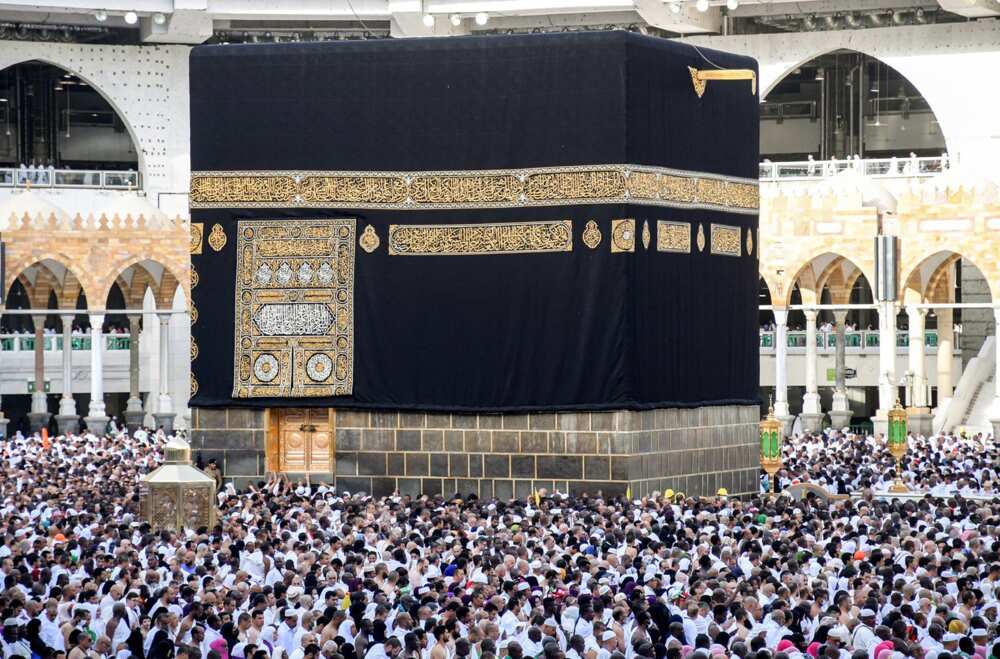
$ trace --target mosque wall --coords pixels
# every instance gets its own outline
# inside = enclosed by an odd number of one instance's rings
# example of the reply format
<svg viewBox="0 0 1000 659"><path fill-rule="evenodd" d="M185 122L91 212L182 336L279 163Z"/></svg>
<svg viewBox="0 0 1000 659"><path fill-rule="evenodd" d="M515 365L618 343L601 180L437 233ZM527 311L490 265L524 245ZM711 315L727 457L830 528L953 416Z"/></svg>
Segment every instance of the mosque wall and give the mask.
<svg viewBox="0 0 1000 659"><path fill-rule="evenodd" d="M38 60L60 67L79 76L102 94L123 120L137 148L144 189L154 205L159 206L158 195L186 192L190 174L189 137L188 46L134 46L66 44L12 41L0 41L0 70L25 61Z"/></svg>
<svg viewBox="0 0 1000 659"><path fill-rule="evenodd" d="M979 163L987 166L1000 149L1000 115L994 110L1000 103L1000 88L990 83L1000 67L1000 23L993 21L814 32L694 37L681 40L685 42L751 56L759 60L761 99L765 98L773 86L796 67L820 55L841 49L857 51L879 59L904 75L927 100L939 122L951 156L966 164Z"/></svg>

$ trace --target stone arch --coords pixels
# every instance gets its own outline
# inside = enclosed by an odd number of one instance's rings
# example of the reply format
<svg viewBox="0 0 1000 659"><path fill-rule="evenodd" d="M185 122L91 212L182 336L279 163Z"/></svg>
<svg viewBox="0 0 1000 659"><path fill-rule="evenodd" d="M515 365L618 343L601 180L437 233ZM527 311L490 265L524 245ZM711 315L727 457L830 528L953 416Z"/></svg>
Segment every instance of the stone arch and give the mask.
<svg viewBox="0 0 1000 659"><path fill-rule="evenodd" d="M137 133L128 117L115 97L103 89L102 85L95 81L93 77L76 67L51 56L50 52L45 51L39 56L32 55L15 56L8 60L4 59L0 55L0 73L15 66L32 62L38 62L52 66L71 74L82 80L102 98L114 111L121 121L131 141L137 157L137 169L140 175L140 182L146 179L146 160L145 153Z"/></svg>
<svg viewBox="0 0 1000 659"><path fill-rule="evenodd" d="M20 281L29 295L34 308L45 308L48 304L50 292L55 293L59 308L74 309L81 290L89 301L86 290L69 264L74 261L64 254L52 252L44 252L24 257L14 262L7 270L6 279L3 283L5 291L9 292L15 279ZM36 278L34 283L25 278L25 272L34 266L38 266L40 279ZM62 272L62 280L58 277L51 266L57 266Z"/></svg>
<svg viewBox="0 0 1000 659"><path fill-rule="evenodd" d="M949 248L929 250L912 260L907 260L907 266L901 279L905 302L930 301L931 296L941 285L941 278L947 279L948 268L960 259L967 261L982 273L989 289L991 300L997 301L997 281L989 276L990 270L985 269L980 263L990 263L989 259L968 256L967 252Z"/></svg>
<svg viewBox="0 0 1000 659"><path fill-rule="evenodd" d="M134 271L145 270L149 278L146 283L151 285L158 308L169 309L174 294L181 281L174 272L179 269L176 264L165 263L163 259L143 254L128 257L120 261L109 269L109 273L101 284L100 289L103 293L100 299L106 300L111 288L122 274L130 268L136 267ZM158 282L151 269L162 270ZM126 296L126 301L130 301L132 293L123 289ZM185 287L185 295L190 293ZM137 306L141 306L141 298ZM141 293L145 292L144 286Z"/></svg>
<svg viewBox="0 0 1000 659"><path fill-rule="evenodd" d="M867 263L863 265L852 259L837 253L826 247L820 247L807 255L801 263L785 281L785 292L784 305L790 304L793 289L798 282L800 291L808 291L810 298L816 298L807 301L807 296L803 295L803 304L813 304L818 302L823 286L833 273L833 269L838 268L842 269L845 263L850 264L859 274L864 274L866 279L869 283L874 281L873 274L869 271ZM818 273L815 266L819 266Z"/></svg>
<svg viewBox="0 0 1000 659"><path fill-rule="evenodd" d="M92 295L97 290L93 276L81 278L74 271L71 265L75 260L64 253L52 250L44 249L39 251L33 251L8 263L3 285L5 291L9 291L14 279L21 273L34 264L48 260L56 262L65 268L68 273L73 273L74 284L80 287L88 301L101 298ZM70 306L75 305L75 298L67 305Z"/></svg>
<svg viewBox="0 0 1000 659"><path fill-rule="evenodd" d="M759 85L761 90L760 99L762 104L778 84L798 69L823 56L842 51L847 51L864 55L892 68L906 79L928 103L934 116L939 123L944 140L949 151L953 151L950 136L953 131L945 127L942 114L937 108L947 104L920 82L923 73L913 58L898 57L885 53L880 53L877 48L871 48L852 39L855 31L832 31L823 35L828 38L842 35L841 43L812 46L807 55L796 60L773 63L769 65L761 65Z"/></svg>

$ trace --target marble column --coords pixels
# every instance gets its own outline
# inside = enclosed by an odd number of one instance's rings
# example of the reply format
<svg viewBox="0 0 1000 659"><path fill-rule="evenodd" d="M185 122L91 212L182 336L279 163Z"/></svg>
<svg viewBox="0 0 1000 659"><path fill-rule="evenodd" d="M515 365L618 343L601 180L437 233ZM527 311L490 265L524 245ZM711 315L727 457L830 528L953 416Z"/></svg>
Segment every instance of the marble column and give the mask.
<svg viewBox="0 0 1000 659"><path fill-rule="evenodd" d="M776 309L773 311L775 318L775 349L776 363L774 412L776 417L782 421L785 435L790 435L794 418L790 415L787 396L787 319L788 311L784 309Z"/></svg>
<svg viewBox="0 0 1000 659"><path fill-rule="evenodd" d="M888 430L888 411L895 405L898 394L898 385L895 372L896 345L896 303L892 301L883 301L879 303L879 334L880 338L879 355L879 405L876 416L872 418L875 435L886 435Z"/></svg>
<svg viewBox="0 0 1000 659"><path fill-rule="evenodd" d="M88 410L88 415L84 420L89 431L95 435L102 436L105 432L108 421L104 400L103 379L103 362L104 340L102 329L105 314L90 314L91 330L91 385L90 389L91 397Z"/></svg>
<svg viewBox="0 0 1000 659"><path fill-rule="evenodd" d="M845 427L849 427L852 417L846 387L846 324L847 310L833 310L835 322L836 341L835 354L835 391L833 395L832 408L829 413L832 427L839 430Z"/></svg>
<svg viewBox="0 0 1000 659"><path fill-rule="evenodd" d="M925 320L927 313L927 309L912 307L907 307L907 314L909 323L908 336L909 340L908 355L908 369L912 376L912 392L907 412L909 429L915 434L929 435L931 431L932 419L927 401L927 382L925 360Z"/></svg>
<svg viewBox="0 0 1000 659"><path fill-rule="evenodd" d="M953 395L954 329L952 309L937 309L938 338L937 357L936 363L937 367L937 396L938 408L944 408L950 401Z"/></svg>
<svg viewBox="0 0 1000 659"><path fill-rule="evenodd" d="M990 416L990 421L993 427L993 434L994 438L1000 437L1000 307L994 307L995 326L994 345L995 359L993 380L994 398L992 405L992 412Z"/></svg>
<svg viewBox="0 0 1000 659"><path fill-rule="evenodd" d="M803 312L806 319L806 392L803 399L803 411L800 416L803 432L818 432L822 430L823 418L818 391L817 376L817 311L813 309L805 309Z"/></svg>
<svg viewBox="0 0 1000 659"><path fill-rule="evenodd" d="M59 434L77 433L79 420L72 391L72 325L74 318L74 314L61 314L63 345L62 351L63 381L62 393L59 404L59 411L56 417Z"/></svg>
<svg viewBox="0 0 1000 659"><path fill-rule="evenodd" d="M45 315L32 315L34 326L34 377L35 389L31 397L31 405L29 415L29 427L32 432L37 432L48 424L51 417L47 407L47 396L45 390L44 355L44 329Z"/></svg>
<svg viewBox="0 0 1000 659"><path fill-rule="evenodd" d="M5 416L2 410L2 395L0 395L0 437L6 438L7 434L7 426L9 421ZM0 394L2 394L2 378L0 378ZM0 363L0 375L5 371ZM0 304L0 311L2 311L4 307ZM2 360L2 353L0 353L0 360Z"/></svg>
<svg viewBox="0 0 1000 659"><path fill-rule="evenodd" d="M129 431L133 432L141 426L145 415L139 389L139 357L140 325L141 317L138 313L128 315L130 329L129 342L129 396L125 412L126 425Z"/></svg>
<svg viewBox="0 0 1000 659"><path fill-rule="evenodd" d="M167 436L172 434L175 415L172 410L172 403L169 391L169 345L170 333L169 324L171 316L169 313L157 313L160 325L159 348L159 388L158 411L153 414L157 427L162 427Z"/></svg>

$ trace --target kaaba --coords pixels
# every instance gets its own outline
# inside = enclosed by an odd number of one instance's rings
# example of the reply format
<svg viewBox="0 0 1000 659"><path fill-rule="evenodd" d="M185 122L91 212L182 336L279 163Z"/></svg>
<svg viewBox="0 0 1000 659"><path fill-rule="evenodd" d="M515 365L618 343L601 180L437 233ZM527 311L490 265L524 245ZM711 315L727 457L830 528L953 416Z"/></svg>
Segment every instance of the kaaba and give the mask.
<svg viewBox="0 0 1000 659"><path fill-rule="evenodd" d="M757 488L758 95L754 60L664 39L619 31L195 47L191 59L192 448L206 459L217 457L226 476L245 483L276 471L333 481L343 490L518 497L545 490L614 494L672 490L695 494L752 492ZM750 80L704 79L698 71L745 71Z"/></svg>

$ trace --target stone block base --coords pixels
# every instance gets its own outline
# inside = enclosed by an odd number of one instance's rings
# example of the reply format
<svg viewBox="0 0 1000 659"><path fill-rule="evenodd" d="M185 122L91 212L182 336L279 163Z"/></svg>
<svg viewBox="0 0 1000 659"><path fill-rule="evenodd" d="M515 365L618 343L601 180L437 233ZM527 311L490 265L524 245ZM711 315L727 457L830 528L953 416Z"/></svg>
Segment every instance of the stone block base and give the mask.
<svg viewBox="0 0 1000 659"><path fill-rule="evenodd" d="M176 414L172 413L166 413L162 414L158 413L154 413L153 415L157 428L163 427L165 435L170 436L173 432L173 427Z"/></svg>
<svg viewBox="0 0 1000 659"><path fill-rule="evenodd" d="M29 428L32 433L39 432L41 428L46 427L52 415L47 412L31 412L28 414L29 422Z"/></svg>
<svg viewBox="0 0 1000 659"><path fill-rule="evenodd" d="M925 407L924 411L916 412L908 411L908 430L913 433L928 436L932 434L933 417Z"/></svg>
<svg viewBox="0 0 1000 659"><path fill-rule="evenodd" d="M64 415L60 414L55 416L59 434L64 435L78 432L80 415Z"/></svg>
<svg viewBox="0 0 1000 659"><path fill-rule="evenodd" d="M837 430L841 430L846 427L849 427L853 416L851 410L830 410L828 413L831 420L831 427Z"/></svg>
<svg viewBox="0 0 1000 659"><path fill-rule="evenodd" d="M84 418L88 431L97 436L103 436L107 428L109 417L105 416L88 416Z"/></svg>
<svg viewBox="0 0 1000 659"><path fill-rule="evenodd" d="M780 416L775 417L782 423L783 433L784 437L789 437L792 435L795 418L796 417L792 415Z"/></svg>
<svg viewBox="0 0 1000 659"><path fill-rule="evenodd" d="M615 495L631 490L633 497L668 489L692 495L714 495L719 488L726 488L731 496L758 491L758 406L723 406L698 408L631 411L461 415L339 409L335 415L335 473L309 475L313 481L334 480L338 489L382 496L398 491L402 494L474 494L487 498L523 498L538 490ZM225 476L239 487L266 478L267 413L260 409L192 409L191 451L206 461L216 457Z"/></svg>
<svg viewBox="0 0 1000 659"><path fill-rule="evenodd" d="M133 432L139 428L142 424L145 416L145 412L141 410L133 411L126 410L124 413L126 424L127 429L128 427L129 432Z"/></svg>
<svg viewBox="0 0 1000 659"><path fill-rule="evenodd" d="M870 417L873 424L873 433L876 438L880 436L886 437L888 433L888 418L885 416Z"/></svg>
<svg viewBox="0 0 1000 659"><path fill-rule="evenodd" d="M823 431L823 423L825 415L821 413L802 413L799 415L802 425L802 429L804 433L817 433Z"/></svg>

